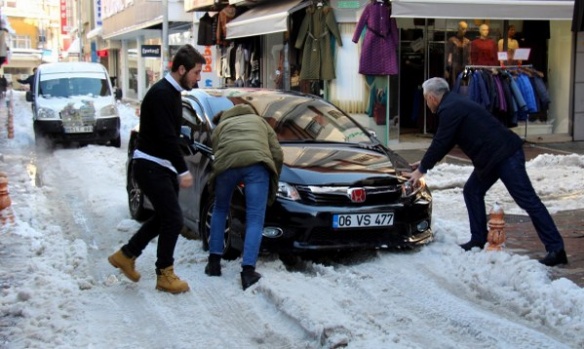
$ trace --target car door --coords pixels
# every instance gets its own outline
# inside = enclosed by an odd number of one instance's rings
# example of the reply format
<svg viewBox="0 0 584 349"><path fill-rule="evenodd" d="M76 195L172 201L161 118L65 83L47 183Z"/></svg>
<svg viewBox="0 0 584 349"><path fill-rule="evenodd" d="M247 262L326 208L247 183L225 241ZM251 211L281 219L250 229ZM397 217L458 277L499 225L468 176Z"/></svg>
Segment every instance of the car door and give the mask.
<svg viewBox="0 0 584 349"><path fill-rule="evenodd" d="M202 109L198 103L183 103L183 124L181 128L181 150L188 168L193 178L193 186L181 190L179 194L179 202L182 210L185 223L190 230L198 232L199 228L199 220L201 204L201 199L206 189L206 184L211 170L212 154L212 149L204 144L210 142L209 126L206 121L201 115L204 115Z"/></svg>

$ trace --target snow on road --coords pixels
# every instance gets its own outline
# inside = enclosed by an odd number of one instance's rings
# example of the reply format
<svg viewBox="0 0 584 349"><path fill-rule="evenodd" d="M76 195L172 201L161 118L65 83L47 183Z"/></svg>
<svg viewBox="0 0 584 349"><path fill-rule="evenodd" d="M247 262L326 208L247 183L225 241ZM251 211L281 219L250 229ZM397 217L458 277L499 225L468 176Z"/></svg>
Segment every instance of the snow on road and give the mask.
<svg viewBox="0 0 584 349"><path fill-rule="evenodd" d="M362 252L331 259L308 261L298 271L288 271L275 256L263 256L256 267L264 276L258 284L243 293L239 280L240 261L222 261L223 277L210 279L203 272L207 257L199 241L180 238L175 253L177 274L190 283L191 291L180 296L156 292L154 267L156 243L150 244L136 264L143 277L138 284L130 282L107 262L107 257L125 242L140 225L129 217L125 187L126 134L137 122L132 105L120 105L123 127L122 148L99 146L59 149L49 153L35 153L30 106L21 92L14 92L15 139L9 140L0 132L1 170L8 173L15 223L0 228L0 348L13 348L406 348L584 348L584 291L567 279L550 280L549 269L526 257L507 251L496 253L477 251L465 253L456 244L469 238L461 188L470 168L450 165L440 165L428 175L428 182L434 189L434 228L437 234L436 242L418 250L402 252ZM583 206L583 157L570 155L534 159L527 167L539 167L534 184L553 211ZM552 176L571 176L575 185L558 188ZM496 185L487 199L491 202L501 199L503 188ZM510 202L503 202L511 212L519 209ZM566 203L558 197L570 197L570 203Z"/></svg>

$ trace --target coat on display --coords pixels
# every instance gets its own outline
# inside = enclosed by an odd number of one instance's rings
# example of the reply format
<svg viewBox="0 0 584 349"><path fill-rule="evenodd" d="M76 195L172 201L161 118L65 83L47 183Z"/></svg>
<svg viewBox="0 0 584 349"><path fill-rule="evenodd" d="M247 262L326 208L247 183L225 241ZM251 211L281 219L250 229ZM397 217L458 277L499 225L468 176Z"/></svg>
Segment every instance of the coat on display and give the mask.
<svg viewBox="0 0 584 349"><path fill-rule="evenodd" d="M336 78L335 72L334 57L331 42L331 34L335 38L339 46L343 46L337 22L332 9L330 6L309 6L306 11L306 15L303 20L299 29L299 33L295 45L296 49L303 49L300 79L305 80L331 80Z"/></svg>
<svg viewBox="0 0 584 349"><path fill-rule="evenodd" d="M367 4L360 18L353 36L352 42L357 43L365 26L367 27L362 47L359 68L359 73L365 75L394 75L398 73L397 47L398 43L398 31L396 20L391 17L391 9L389 5L384 2L375 2Z"/></svg>

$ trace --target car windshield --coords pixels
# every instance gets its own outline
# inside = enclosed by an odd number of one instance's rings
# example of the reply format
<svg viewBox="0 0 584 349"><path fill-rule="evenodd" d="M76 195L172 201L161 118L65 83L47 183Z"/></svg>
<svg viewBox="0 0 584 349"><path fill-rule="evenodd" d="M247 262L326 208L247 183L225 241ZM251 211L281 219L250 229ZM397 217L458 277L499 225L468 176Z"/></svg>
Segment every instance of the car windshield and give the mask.
<svg viewBox="0 0 584 349"><path fill-rule="evenodd" d="M276 94L262 95L256 97L246 96L245 102L251 104L265 119L273 128L276 132L280 142L339 142L362 143L372 143L372 140L366 129L357 124L354 120L334 106L322 100L307 96ZM237 98L231 98L235 105L243 100Z"/></svg>
<svg viewBox="0 0 584 349"><path fill-rule="evenodd" d="M67 78L61 77L63 78L42 80L41 79L39 87L39 94L46 98L55 97L60 97L67 98L75 96L107 96L111 95L109 84L105 78L103 79L91 77L81 77Z"/></svg>

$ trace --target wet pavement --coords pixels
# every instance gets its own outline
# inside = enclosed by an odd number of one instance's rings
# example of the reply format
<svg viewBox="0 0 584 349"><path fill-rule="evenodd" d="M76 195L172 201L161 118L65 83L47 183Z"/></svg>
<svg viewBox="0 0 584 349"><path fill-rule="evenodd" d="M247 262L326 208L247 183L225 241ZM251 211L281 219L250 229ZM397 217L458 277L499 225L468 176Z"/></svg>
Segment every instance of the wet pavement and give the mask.
<svg viewBox="0 0 584 349"><path fill-rule="evenodd" d="M584 288L584 208L575 210L565 211L551 214L564 240L569 263L564 266L550 267L550 276L554 278L564 277L571 280L579 286ZM525 215L505 215L505 226L506 238L505 248L511 252L528 256L534 259L544 258L545 250L537 235L529 217ZM524 148L527 162L541 154L546 154L562 155L574 153L584 155L584 142L531 143L525 141ZM460 149L454 148L441 162L470 165L469 160ZM421 160L426 148L425 145L417 149L396 149L397 152L410 162Z"/></svg>

